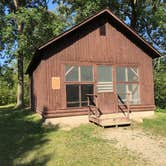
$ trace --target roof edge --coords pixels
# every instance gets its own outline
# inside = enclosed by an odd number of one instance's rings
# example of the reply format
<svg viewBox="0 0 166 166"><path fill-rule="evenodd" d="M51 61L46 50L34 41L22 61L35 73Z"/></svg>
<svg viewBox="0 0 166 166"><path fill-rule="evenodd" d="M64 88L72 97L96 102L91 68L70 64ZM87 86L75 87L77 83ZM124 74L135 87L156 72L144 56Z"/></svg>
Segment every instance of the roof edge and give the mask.
<svg viewBox="0 0 166 166"><path fill-rule="evenodd" d="M113 18L119 22L124 26L131 32L140 39L143 43L149 47L158 54L159 57L161 57L161 55L159 51L158 51L150 44L144 39L133 29L126 24L119 18L115 15L107 8L105 9L104 9L98 12L92 16L89 17L85 20L74 26L68 30L63 32L57 36L56 36L48 41L44 44L38 47L37 49L40 50L52 43L60 38L80 27L94 18L106 12L110 14Z"/></svg>

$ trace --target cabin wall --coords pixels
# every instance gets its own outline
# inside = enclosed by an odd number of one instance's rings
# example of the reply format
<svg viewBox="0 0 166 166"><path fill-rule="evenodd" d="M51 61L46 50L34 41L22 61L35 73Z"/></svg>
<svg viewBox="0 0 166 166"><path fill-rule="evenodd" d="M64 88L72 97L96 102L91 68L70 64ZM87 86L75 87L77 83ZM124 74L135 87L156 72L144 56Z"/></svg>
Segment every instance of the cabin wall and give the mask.
<svg viewBox="0 0 166 166"><path fill-rule="evenodd" d="M38 66L31 77L31 106L33 109L34 110L40 113L42 113L42 111L48 111L49 105L48 106L49 96L47 92L48 86L50 84L46 83L47 73L46 63L43 60Z"/></svg>
<svg viewBox="0 0 166 166"><path fill-rule="evenodd" d="M45 52L45 58L41 62L33 73L34 85L34 95L36 99L36 104L37 110L43 110L43 108L49 111L66 111L66 107L65 102L66 98L65 94L64 75L64 64L93 64L91 65L100 64L110 64L114 66L127 65L137 65L139 70L140 84L140 88L141 106L147 106L149 105L154 106L153 76L152 61L151 57L149 56L131 41L124 35L108 23L105 24L106 31L106 35L101 35L100 33L101 29L99 28L96 29L82 37L82 34L76 32L74 38L69 39L74 41L72 44L60 50L48 58L47 57L47 52ZM60 77L61 86L59 90L53 90L51 86L51 77ZM66 40L62 42L67 42Z"/></svg>

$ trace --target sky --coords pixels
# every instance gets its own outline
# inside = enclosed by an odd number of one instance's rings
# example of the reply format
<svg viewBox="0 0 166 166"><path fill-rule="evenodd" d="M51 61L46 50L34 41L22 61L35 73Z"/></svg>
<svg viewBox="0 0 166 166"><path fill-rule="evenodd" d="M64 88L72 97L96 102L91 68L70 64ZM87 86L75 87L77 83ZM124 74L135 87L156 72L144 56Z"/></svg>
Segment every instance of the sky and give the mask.
<svg viewBox="0 0 166 166"><path fill-rule="evenodd" d="M52 4L52 0L49 0L48 5L48 10L55 11L55 9L57 5L58 4Z"/></svg>

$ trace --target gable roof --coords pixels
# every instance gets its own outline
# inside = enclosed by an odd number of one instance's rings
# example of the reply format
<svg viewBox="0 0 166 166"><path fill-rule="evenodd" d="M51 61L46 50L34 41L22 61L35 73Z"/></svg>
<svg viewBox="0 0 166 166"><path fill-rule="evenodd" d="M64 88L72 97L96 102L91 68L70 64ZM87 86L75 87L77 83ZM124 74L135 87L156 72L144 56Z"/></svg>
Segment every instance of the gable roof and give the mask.
<svg viewBox="0 0 166 166"><path fill-rule="evenodd" d="M105 9L88 18L82 22L74 26L68 30L64 32L57 36L56 36L48 41L44 44L37 48L37 49L34 56L33 57L26 71L26 74L31 73L33 70L35 64L41 60L42 56L39 55L39 51L40 52L46 48L50 45L56 42L58 42L59 39L64 38L69 34L77 30L82 27L86 24L88 23L88 24L93 20L98 17L105 15L109 17L114 20L114 23L119 25L120 26L125 30L123 31L127 31L127 34L134 36L136 40L140 43L145 47L146 47L146 50L152 54L149 54L150 57L153 58L161 57L161 54L151 45L146 41L135 31L127 25L115 15L108 9Z"/></svg>

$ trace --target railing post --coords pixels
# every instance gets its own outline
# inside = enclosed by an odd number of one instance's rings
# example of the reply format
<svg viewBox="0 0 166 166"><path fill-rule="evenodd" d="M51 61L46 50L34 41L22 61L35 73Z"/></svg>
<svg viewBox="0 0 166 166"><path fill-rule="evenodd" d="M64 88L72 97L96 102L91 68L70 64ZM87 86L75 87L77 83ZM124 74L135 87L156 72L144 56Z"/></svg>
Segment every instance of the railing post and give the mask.
<svg viewBox="0 0 166 166"><path fill-rule="evenodd" d="M130 93L127 93L127 115L129 118L130 112Z"/></svg>
<svg viewBox="0 0 166 166"><path fill-rule="evenodd" d="M88 110L88 117L90 117L90 102L88 94L87 96L87 100L89 109Z"/></svg>
<svg viewBox="0 0 166 166"><path fill-rule="evenodd" d="M89 97L88 95L87 98L88 106L90 106Z"/></svg>

